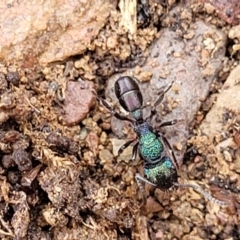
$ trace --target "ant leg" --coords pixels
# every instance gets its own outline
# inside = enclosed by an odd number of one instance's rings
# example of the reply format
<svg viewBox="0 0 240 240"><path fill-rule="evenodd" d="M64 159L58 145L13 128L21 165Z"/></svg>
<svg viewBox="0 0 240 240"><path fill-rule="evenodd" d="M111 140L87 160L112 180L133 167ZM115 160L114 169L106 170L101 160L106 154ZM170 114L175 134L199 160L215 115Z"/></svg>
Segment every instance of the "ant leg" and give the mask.
<svg viewBox="0 0 240 240"><path fill-rule="evenodd" d="M179 166L177 161L173 150L169 142L165 136L159 132L158 131L158 135L162 138L164 142L167 146L173 157L174 162L177 168L179 169Z"/></svg>
<svg viewBox="0 0 240 240"><path fill-rule="evenodd" d="M201 193L204 197L210 201L212 201L212 202L222 206L226 206L230 204L227 202L222 201L217 199L207 192L203 190L200 186L192 184L184 184L174 183L175 186L185 188L192 188Z"/></svg>
<svg viewBox="0 0 240 240"><path fill-rule="evenodd" d="M137 142L134 146L132 152L132 156L131 161L135 161L136 159L137 154L138 150L139 142Z"/></svg>
<svg viewBox="0 0 240 240"><path fill-rule="evenodd" d="M141 191L143 190L144 191L141 181L149 184L155 187L157 187L157 185L151 182L143 177L138 173L135 174L135 178L137 182L137 184L138 184Z"/></svg>
<svg viewBox="0 0 240 240"><path fill-rule="evenodd" d="M143 202L142 205L144 205L145 204L147 199L146 200L145 190L142 183L143 182L147 183L155 187L156 187L158 186L154 184L149 181L143 177L139 174L137 174L139 173L135 174L135 179L139 188L143 198Z"/></svg>
<svg viewBox="0 0 240 240"><path fill-rule="evenodd" d="M124 150L125 149L135 141L137 139L132 139L134 140L129 140L129 141L122 145L118 151L118 155L120 155Z"/></svg>
<svg viewBox="0 0 240 240"><path fill-rule="evenodd" d="M118 155L120 155L124 150L126 148L132 143L135 141L136 141L136 139L132 139L134 140L131 140L127 142L123 145L121 147L118 151ZM132 154L131 161L135 161L136 159L138 147L139 143L137 142L134 146L132 152Z"/></svg>
<svg viewBox="0 0 240 240"><path fill-rule="evenodd" d="M103 106L109 110L111 112L113 116L121 120L128 121L132 123L133 123L133 119L132 121L131 119L119 114L120 113L118 113L111 107L107 101L97 96L97 94L93 91L91 92L94 94L95 94L97 99L101 102Z"/></svg>
<svg viewBox="0 0 240 240"><path fill-rule="evenodd" d="M161 126L162 127L169 126L180 123L184 123L184 120L183 119L179 120L175 119L174 120L163 122L154 130L159 131L160 131Z"/></svg>
<svg viewBox="0 0 240 240"><path fill-rule="evenodd" d="M165 122L163 122L157 127L159 128L167 126L170 126L175 124L179 121L175 119L174 120Z"/></svg>
<svg viewBox="0 0 240 240"><path fill-rule="evenodd" d="M156 108L162 101L166 92L170 91L169 90L172 86L173 82L171 82L168 87L164 90L163 90L160 92L158 97L153 105L153 107L152 107L150 115L147 119L150 121L151 121L153 117L156 113Z"/></svg>

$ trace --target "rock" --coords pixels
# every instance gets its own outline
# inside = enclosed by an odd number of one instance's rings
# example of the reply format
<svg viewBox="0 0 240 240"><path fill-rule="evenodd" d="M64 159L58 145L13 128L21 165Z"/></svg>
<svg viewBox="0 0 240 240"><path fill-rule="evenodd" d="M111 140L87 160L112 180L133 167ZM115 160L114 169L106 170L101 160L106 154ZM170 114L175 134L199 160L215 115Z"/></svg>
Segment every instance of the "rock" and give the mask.
<svg viewBox="0 0 240 240"><path fill-rule="evenodd" d="M112 9L116 7L117 1L113 0L105 1L70 1L64 0L56 1L58 0L30 1L25 0L21 1L15 1L11 4L8 4L8 1L0 1L0 33L1 37L0 42L0 58L7 62L19 62L23 61L24 65L30 67L37 63L45 65L51 62L62 60L70 56L83 53L91 42L97 35L99 31L104 25Z"/></svg>
<svg viewBox="0 0 240 240"><path fill-rule="evenodd" d="M234 136L234 140L235 142L239 149L240 147L240 130L238 130L235 134Z"/></svg>
<svg viewBox="0 0 240 240"><path fill-rule="evenodd" d="M148 199L147 197L147 201L145 206L144 207L144 213L145 215L149 215L149 214L161 211L164 209L153 197L149 197Z"/></svg>
<svg viewBox="0 0 240 240"><path fill-rule="evenodd" d="M229 30L228 37L231 39L235 39L236 37L239 41L240 37L240 25L236 25L238 26L234 26Z"/></svg>
<svg viewBox="0 0 240 240"><path fill-rule="evenodd" d="M11 224L13 228L16 239L20 239L26 237L28 229L28 227L30 222L30 218L29 207L27 203L27 196L25 192L21 191L16 193L15 193L13 197L14 207L14 214L11 220Z"/></svg>
<svg viewBox="0 0 240 240"><path fill-rule="evenodd" d="M240 46L239 42L240 38L240 25L236 25L238 26L234 26L229 30L228 35L228 37L233 40L232 50L231 48L230 50L231 55L233 55L240 50Z"/></svg>
<svg viewBox="0 0 240 240"><path fill-rule="evenodd" d="M93 88L93 83L89 81L85 81L84 87L83 84L79 82L69 81L67 84L67 86L65 94L65 103L64 107L65 111L64 122L69 126L75 125L85 118L90 108L94 106L95 101L96 97L95 96L92 92Z"/></svg>
<svg viewBox="0 0 240 240"><path fill-rule="evenodd" d="M199 21L190 25L190 29L193 29L195 33L193 39L187 40L179 38L176 32L169 29L164 29L160 38L154 43L150 49L151 53L142 69L145 72L152 72L152 78L150 82L146 83L139 83L143 95L145 106L147 102L154 102L158 95L159 90L173 82L173 86L167 93L163 101L165 107L160 111L160 105L157 109L159 114L169 112L165 117L161 116L161 121L167 121L175 119L181 120L173 126L166 127L166 136L169 140L172 146L181 144L180 151L174 151L180 165L186 148L186 142L189 136L189 131L190 125L201 105L201 101L206 99L211 84L223 67L222 62L225 52L226 37L223 32L211 25L206 25L203 21ZM113 101L117 101L113 89L114 82L121 76L126 75L134 75L135 69L130 69L123 73L114 75L109 79L107 88L105 93L106 97L110 97Z"/></svg>
<svg viewBox="0 0 240 240"><path fill-rule="evenodd" d="M5 75L1 72L0 73L0 92L1 94L6 90L8 85Z"/></svg>
<svg viewBox="0 0 240 240"><path fill-rule="evenodd" d="M237 150L236 157L236 158L234 162L234 168L233 166L234 171L238 173L239 175L240 173L240 152L238 151Z"/></svg>
<svg viewBox="0 0 240 240"><path fill-rule="evenodd" d="M240 15L240 4L239 0L197 0L191 1L193 0L187 0L186 2L190 4L194 4L192 3L195 2L203 3L208 4L205 6L208 12L208 9L213 7L218 15L219 15L219 17L226 21L228 23L234 25L239 24L240 22L239 13Z"/></svg>
<svg viewBox="0 0 240 240"><path fill-rule="evenodd" d="M107 149L103 149L99 151L99 159L101 160L101 164L103 165L107 162L108 164L108 162L112 162L113 158L113 156L111 152Z"/></svg>
<svg viewBox="0 0 240 240"><path fill-rule="evenodd" d="M31 169L32 167L32 163L31 158L30 158L28 153L25 150L21 149L17 149L13 152L12 157L13 159L16 164L17 164L19 171L26 171Z"/></svg>
<svg viewBox="0 0 240 240"><path fill-rule="evenodd" d="M200 128L202 132L210 137L214 137L215 135L220 134L223 129L223 118L224 114L226 114L228 110L239 114L240 110L240 93L239 95L240 89L240 85L238 84L240 80L240 66L237 66L236 68L232 70L229 76L223 86L221 91L218 96L215 104L208 113L202 123L200 127Z"/></svg>
<svg viewBox="0 0 240 240"><path fill-rule="evenodd" d="M120 149L125 142L124 140L113 138L110 139L110 140L112 144L113 148L113 156L117 156L119 161L126 161L124 162L129 163L130 158L131 160L132 154L132 146L130 146L127 148L119 155L118 154L119 149Z"/></svg>
<svg viewBox="0 0 240 240"><path fill-rule="evenodd" d="M81 140L84 140L87 136L88 133L86 128L84 126L83 129L82 127L79 135L79 139Z"/></svg>
<svg viewBox="0 0 240 240"><path fill-rule="evenodd" d="M95 132L91 131L87 136L86 141L89 147L89 148L93 153L96 158L98 151L99 138L97 134Z"/></svg>

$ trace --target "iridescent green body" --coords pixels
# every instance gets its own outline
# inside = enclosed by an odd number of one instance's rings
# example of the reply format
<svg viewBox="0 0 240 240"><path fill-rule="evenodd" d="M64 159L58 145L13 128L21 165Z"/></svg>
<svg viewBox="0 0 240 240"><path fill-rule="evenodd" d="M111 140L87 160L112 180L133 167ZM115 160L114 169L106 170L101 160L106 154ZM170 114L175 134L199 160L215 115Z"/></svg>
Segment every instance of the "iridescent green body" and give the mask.
<svg viewBox="0 0 240 240"><path fill-rule="evenodd" d="M145 163L144 171L147 179L154 184L156 184L160 189L165 190L169 189L172 185L173 182L177 182L177 171L175 166L171 158L167 154L165 150L164 145L160 138L153 130L149 123L145 122L137 127L136 131L138 135L139 139L139 151L142 158L144 159Z"/></svg>
<svg viewBox="0 0 240 240"><path fill-rule="evenodd" d="M161 189L166 190L172 187L172 183L177 181L177 171L175 166L173 163L173 162L170 157L166 156L164 156L164 157L160 159L160 161L154 164L146 164L144 170L146 177L149 181L155 184Z"/></svg>
<svg viewBox="0 0 240 240"><path fill-rule="evenodd" d="M163 145L162 143L156 135L157 134L153 133L147 124L143 124L138 127L138 131L140 132L139 143L139 147L140 153L143 159L146 159L147 161L151 161L156 159L160 157L163 151Z"/></svg>

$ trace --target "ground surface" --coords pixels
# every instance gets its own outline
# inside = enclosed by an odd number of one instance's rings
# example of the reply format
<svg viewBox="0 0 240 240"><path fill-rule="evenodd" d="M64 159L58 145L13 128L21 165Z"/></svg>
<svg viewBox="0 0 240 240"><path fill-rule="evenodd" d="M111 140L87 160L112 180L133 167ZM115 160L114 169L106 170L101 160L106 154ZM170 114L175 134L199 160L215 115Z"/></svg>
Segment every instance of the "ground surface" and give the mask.
<svg viewBox="0 0 240 240"><path fill-rule="evenodd" d="M0 155L1 159L0 174L0 239L117 239L121 240L174 239L191 240L210 239L240 239L239 216L240 157L239 106L239 86L240 78L238 45L239 39L238 26L233 27L216 13L213 7L199 3L182 3L150 1L149 7L143 4L138 4L138 30L133 34L127 33L135 30L133 26L118 27L122 16L119 10L112 11L105 25L92 42L88 50L61 63L29 69L18 65L2 63L0 67ZM96 91L102 97L107 98L114 108L122 112L113 93L113 82L121 75L127 74L137 77L147 106L153 102L161 88L173 81L173 86L158 109L156 124L161 120L177 119L182 121L163 130L176 153L179 164L179 182L187 182L200 185L218 199L226 203L228 207L222 207L207 200L200 194L190 189L180 189L166 193L146 185L147 204L142 205L142 198L134 178L135 173L143 171L143 163L139 158L134 162L130 162L132 147L127 148L120 156L116 155L119 147L134 136L133 130L124 122L118 121L97 101L92 91Z"/></svg>

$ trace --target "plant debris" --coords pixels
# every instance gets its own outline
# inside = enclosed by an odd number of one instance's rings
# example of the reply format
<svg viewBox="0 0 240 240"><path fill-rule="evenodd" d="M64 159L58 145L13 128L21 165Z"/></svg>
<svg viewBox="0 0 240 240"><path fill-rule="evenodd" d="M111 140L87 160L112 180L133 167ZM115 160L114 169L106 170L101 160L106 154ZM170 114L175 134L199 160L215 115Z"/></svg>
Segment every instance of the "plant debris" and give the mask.
<svg viewBox="0 0 240 240"><path fill-rule="evenodd" d="M239 119L239 26L230 26L237 19L234 13L227 22L217 16L214 7L199 1L186 4L182 1L121 1L117 8L117 1L89 1L85 3L51 2L46 0L33 6L25 1L8 4L0 3L2 38L0 56L3 60L0 65L0 240L50 239L91 239L151 240L164 239L239 239L240 178ZM96 100L96 95L105 98L114 109L127 116L126 112L118 106L118 101L113 94L113 84L117 77L126 74L137 78L144 97L144 114L148 114L154 99L161 89L173 81L172 87L158 108L154 124L158 125L164 120L180 120L173 126L164 128L163 132L172 144L180 165L179 182L199 185L228 206L223 207L206 200L193 189L172 189L167 193L146 184L145 188L147 200L145 206L135 180L135 173L143 174L143 163L139 157L131 163L132 145L118 155L118 150L127 141L135 138L135 133L127 122L116 120L107 109ZM131 12L125 7L133 3Z"/></svg>

